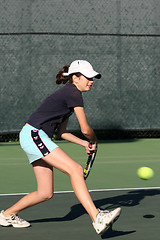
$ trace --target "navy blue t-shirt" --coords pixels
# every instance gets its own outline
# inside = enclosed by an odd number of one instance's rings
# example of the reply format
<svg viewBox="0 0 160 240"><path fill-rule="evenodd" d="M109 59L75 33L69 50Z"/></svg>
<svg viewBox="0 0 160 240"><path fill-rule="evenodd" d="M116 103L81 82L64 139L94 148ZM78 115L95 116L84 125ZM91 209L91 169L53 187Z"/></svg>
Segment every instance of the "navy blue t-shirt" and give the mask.
<svg viewBox="0 0 160 240"><path fill-rule="evenodd" d="M83 107L84 106L83 102L82 93L77 88L74 84L66 84L66 85L55 92L47 98L46 99L41 105L30 117L27 122L28 123L38 129L42 129L51 139L55 131L60 124L64 121L72 114L74 110L73 108L79 106L79 107Z"/></svg>

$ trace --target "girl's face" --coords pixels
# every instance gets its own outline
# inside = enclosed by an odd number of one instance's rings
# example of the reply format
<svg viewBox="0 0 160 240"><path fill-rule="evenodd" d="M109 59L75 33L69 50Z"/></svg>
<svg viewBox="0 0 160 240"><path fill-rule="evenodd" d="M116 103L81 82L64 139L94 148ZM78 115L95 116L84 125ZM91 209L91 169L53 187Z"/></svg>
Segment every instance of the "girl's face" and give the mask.
<svg viewBox="0 0 160 240"><path fill-rule="evenodd" d="M92 86L93 82L93 79L91 78L89 79L82 75L79 77L76 76L74 74L73 78L73 84L75 84L78 89L82 92L85 92L90 90ZM74 75L75 77L74 79Z"/></svg>

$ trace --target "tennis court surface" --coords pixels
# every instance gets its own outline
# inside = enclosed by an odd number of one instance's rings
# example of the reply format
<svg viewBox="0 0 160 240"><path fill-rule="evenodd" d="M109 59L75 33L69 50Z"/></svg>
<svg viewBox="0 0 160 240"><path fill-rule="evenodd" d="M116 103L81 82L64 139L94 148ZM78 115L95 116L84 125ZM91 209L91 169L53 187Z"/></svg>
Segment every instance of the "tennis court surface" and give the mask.
<svg viewBox="0 0 160 240"><path fill-rule="evenodd" d="M94 239L125 239L130 240L134 239L141 240L159 239L160 232L159 228L160 216L160 190L159 186L160 178L160 170L159 163L160 151L159 145L160 143L158 139L142 139L138 140L105 141L100 142L96 159L93 168L87 181L88 188L90 189L93 200L98 208L110 210L120 206L123 209L120 217L113 227L101 236L97 235L93 227L90 219L72 191L68 177L56 170L54 178L55 183L54 187L56 193L52 199L28 209L18 215L30 222L32 226L30 228L20 229L0 227L0 239L17 239L44 239L48 240L53 239L72 239L81 239L85 240ZM0 143L1 152L0 163L0 203L1 209L5 209L14 203L26 193L35 190L36 185L32 169L28 162L27 158L21 149L18 143ZM81 147L65 142L57 143L76 160L84 166L86 160L86 156ZM155 174L153 178L147 181L140 180L136 174L136 170L142 166L149 166L154 170Z"/></svg>

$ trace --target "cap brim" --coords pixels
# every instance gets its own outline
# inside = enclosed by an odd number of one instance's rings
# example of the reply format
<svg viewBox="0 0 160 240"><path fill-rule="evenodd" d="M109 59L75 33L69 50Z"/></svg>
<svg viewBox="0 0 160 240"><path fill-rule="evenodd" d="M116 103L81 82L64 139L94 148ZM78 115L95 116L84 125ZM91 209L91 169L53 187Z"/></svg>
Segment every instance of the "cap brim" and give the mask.
<svg viewBox="0 0 160 240"><path fill-rule="evenodd" d="M101 78L101 74L97 74L95 77L95 78L100 79Z"/></svg>
<svg viewBox="0 0 160 240"><path fill-rule="evenodd" d="M91 72L89 73L87 72L86 74L81 72L85 77L90 78L95 78L100 79L101 78L101 74L97 72L93 71L95 72Z"/></svg>
<svg viewBox="0 0 160 240"><path fill-rule="evenodd" d="M87 73L87 74L81 72L81 74L88 78L95 78L100 79L101 78L101 74L97 73L99 72L94 72L90 74ZM69 76L71 74L75 74L73 73L63 73L63 76ZM76 71L75 73L77 73Z"/></svg>

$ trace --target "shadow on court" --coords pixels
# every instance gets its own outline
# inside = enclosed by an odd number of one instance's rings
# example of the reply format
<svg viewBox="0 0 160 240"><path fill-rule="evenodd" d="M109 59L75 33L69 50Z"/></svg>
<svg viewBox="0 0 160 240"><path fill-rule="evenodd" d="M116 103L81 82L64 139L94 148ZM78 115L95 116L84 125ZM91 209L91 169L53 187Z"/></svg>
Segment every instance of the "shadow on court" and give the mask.
<svg viewBox="0 0 160 240"><path fill-rule="evenodd" d="M115 237L128 235L133 233L137 231L117 231L112 229L112 226L109 230L104 233L101 237L102 239L106 239L109 238L107 239Z"/></svg>
<svg viewBox="0 0 160 240"><path fill-rule="evenodd" d="M160 190L152 189L154 190L143 190L129 191L122 195L123 191L119 192L121 194L117 195L118 193L117 191L112 193L116 195L112 196L98 199L94 200L94 202L97 207L105 210L106 209L110 210L117 207L122 207L122 212L125 206L127 208L135 207L138 205L140 205L142 200L143 200L147 197L153 197L157 195L160 195ZM73 221L75 219L80 217L86 213L84 209L81 205L82 204L77 204L72 206L70 211L64 216L62 217L50 218L40 219L29 221L32 223L55 222ZM119 231L115 230L113 225L107 232L106 232L100 237L103 239L111 238L115 237L129 235L133 233L136 233L136 229L128 231L120 230ZM99 197L103 195L104 197L104 191L103 194L99 193L92 192L91 194L93 198L97 198L99 194ZM150 207L150 203L147 209L146 207L146 213L148 213ZM152 215L146 214L146 215L142 217L151 218L146 216L151 216L155 217ZM107 192L106 191L105 195L110 195L111 193ZM116 224L117 225L118 225L118 221L122 221L119 219ZM134 218L134 213L132 217ZM136 207L135 210L136 212Z"/></svg>
<svg viewBox="0 0 160 240"><path fill-rule="evenodd" d="M139 240L149 240L151 239L158 240L160 232L159 227L160 213L159 201L160 203L160 190L156 189L149 189L151 190L115 191L91 192L92 197L97 207L103 209L112 209L120 206L122 210L121 216L113 226L101 236L97 235L91 225L91 221L83 207L78 202L73 192L71 193L55 194L55 197L47 202L35 206L24 211L21 215L32 224L32 227L27 229L21 230L10 228L1 228L0 232L0 236L5 237L5 240L8 240L11 235L13 240L17 239L17 237L21 237L22 240L28 239L33 236L41 240L46 235L46 240L53 239L53 233L54 235L54 239L78 240L79 239L87 240L92 239L92 240L99 239L108 239L112 238L116 239L131 240L135 239ZM9 204L21 196L5 196L0 198L0 206L7 205L7 198ZM22 234L25 230L27 237ZM56 217L50 217L54 215Z"/></svg>
<svg viewBox="0 0 160 240"><path fill-rule="evenodd" d="M153 189L155 190L142 190L130 191L123 195L114 196L112 197L108 197L101 199L94 200L96 207L105 210L110 210L117 207L132 207L137 205L147 196L153 196L158 195L160 194L160 190ZM62 217L58 218L39 219L31 221L30 220L31 223L42 222L50 222L67 221L71 221L82 216L82 215L86 214L86 212L82 206L81 204L77 204L73 206L72 205L70 212L66 215ZM94 195L98 195L98 191L97 193L91 193L92 197L94 197ZM106 196L107 194L109 192L106 192Z"/></svg>

